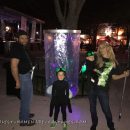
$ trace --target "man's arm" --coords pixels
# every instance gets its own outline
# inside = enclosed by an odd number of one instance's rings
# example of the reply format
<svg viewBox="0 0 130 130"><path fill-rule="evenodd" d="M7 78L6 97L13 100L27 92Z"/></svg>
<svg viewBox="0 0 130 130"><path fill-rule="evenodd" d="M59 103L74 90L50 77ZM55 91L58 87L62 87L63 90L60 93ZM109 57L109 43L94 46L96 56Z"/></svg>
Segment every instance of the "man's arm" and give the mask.
<svg viewBox="0 0 130 130"><path fill-rule="evenodd" d="M15 58L12 58L11 61L11 71L14 78L16 82L16 89L19 89L20 87L20 82L18 69L19 59Z"/></svg>

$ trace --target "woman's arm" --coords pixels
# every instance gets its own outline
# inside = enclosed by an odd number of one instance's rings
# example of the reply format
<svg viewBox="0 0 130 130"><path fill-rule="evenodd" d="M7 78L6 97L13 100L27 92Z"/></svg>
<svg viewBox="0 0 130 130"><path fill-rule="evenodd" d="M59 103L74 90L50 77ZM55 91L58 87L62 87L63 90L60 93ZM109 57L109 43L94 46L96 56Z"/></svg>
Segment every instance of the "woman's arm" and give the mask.
<svg viewBox="0 0 130 130"><path fill-rule="evenodd" d="M123 71L125 72L119 75L112 75L112 79L115 80L116 80L129 76L129 70L125 71Z"/></svg>

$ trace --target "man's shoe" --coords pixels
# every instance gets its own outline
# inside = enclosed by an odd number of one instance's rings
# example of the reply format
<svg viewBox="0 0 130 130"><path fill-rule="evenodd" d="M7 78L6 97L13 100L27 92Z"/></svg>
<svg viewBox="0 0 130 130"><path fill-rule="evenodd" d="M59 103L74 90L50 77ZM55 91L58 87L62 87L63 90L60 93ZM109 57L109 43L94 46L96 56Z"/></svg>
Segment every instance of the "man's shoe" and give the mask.
<svg viewBox="0 0 130 130"><path fill-rule="evenodd" d="M35 120L30 120L32 119L28 120L25 120L20 122L20 126L32 126L36 124Z"/></svg>
<svg viewBox="0 0 130 130"><path fill-rule="evenodd" d="M29 118L32 118L36 115L34 113L29 113ZM19 114L20 116L20 113Z"/></svg>
<svg viewBox="0 0 130 130"><path fill-rule="evenodd" d="M29 118L32 118L36 115L34 113L30 113L29 116Z"/></svg>
<svg viewBox="0 0 130 130"><path fill-rule="evenodd" d="M96 126L91 126L90 130L96 130Z"/></svg>

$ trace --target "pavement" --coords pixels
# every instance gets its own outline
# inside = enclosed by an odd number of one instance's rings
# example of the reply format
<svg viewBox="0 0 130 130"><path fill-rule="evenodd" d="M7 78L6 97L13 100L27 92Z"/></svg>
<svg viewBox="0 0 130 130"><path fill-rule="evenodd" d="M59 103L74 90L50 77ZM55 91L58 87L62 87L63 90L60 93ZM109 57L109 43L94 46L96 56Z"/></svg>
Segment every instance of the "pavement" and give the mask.
<svg viewBox="0 0 130 130"><path fill-rule="evenodd" d="M46 96L44 96L34 95L33 98L31 106L31 112L35 113L35 117L32 119L35 119L37 123L33 126L29 127L20 127L19 124L18 119L19 107L20 103L18 98L14 96L12 96L6 95L6 71L2 66L2 59L0 62L0 130L52 130L52 128L50 128L50 121L53 119L50 119L49 114L49 109L50 97ZM122 92L124 79L123 79L116 81L112 81L109 94L110 98L110 105L113 117L113 122L114 120L116 130L130 130L130 81L130 77L128 78L127 79L127 84L125 92L123 106L122 117L119 121L119 111ZM91 118L89 108L89 104L87 96L81 97L83 96L77 96L72 99L71 98L73 112L71 113L67 112L68 126L68 130L89 130L91 125ZM97 130L109 130L107 127L105 117L101 109L99 102L97 104L97 108L99 120L99 124L98 125ZM62 125L60 122L62 118L61 114L60 114L58 120L59 118L59 122L56 127L57 128L53 128L53 130L62 130Z"/></svg>

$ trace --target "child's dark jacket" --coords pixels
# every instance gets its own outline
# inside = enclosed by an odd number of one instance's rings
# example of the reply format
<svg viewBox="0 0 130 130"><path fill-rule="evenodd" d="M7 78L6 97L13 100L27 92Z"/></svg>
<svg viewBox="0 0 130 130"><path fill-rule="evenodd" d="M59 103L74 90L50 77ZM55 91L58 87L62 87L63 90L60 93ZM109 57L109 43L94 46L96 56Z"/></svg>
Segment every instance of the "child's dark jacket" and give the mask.
<svg viewBox="0 0 130 130"><path fill-rule="evenodd" d="M63 80L62 81L58 80L53 83L52 92L52 96L50 104L50 112L49 116L51 117L53 113L53 108L54 110L55 105L64 105L68 106L69 112L72 112L71 103L70 104L69 93L69 85L67 81Z"/></svg>

